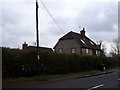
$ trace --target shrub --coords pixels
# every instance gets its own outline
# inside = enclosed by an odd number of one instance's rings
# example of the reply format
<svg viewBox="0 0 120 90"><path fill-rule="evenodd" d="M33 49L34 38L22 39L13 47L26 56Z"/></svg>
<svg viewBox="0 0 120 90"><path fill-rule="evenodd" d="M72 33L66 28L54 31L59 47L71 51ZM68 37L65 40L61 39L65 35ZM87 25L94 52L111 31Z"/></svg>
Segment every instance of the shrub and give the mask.
<svg viewBox="0 0 120 90"><path fill-rule="evenodd" d="M3 48L2 49L2 68L3 78L10 77L15 77L26 76L26 77L35 75L44 74L61 74L66 73L79 72L92 70L97 69L99 69L99 65L102 63L104 63L105 64L107 69L115 67L117 64L117 60L110 57L100 56L86 56L74 55L60 54L56 53L40 52L40 60L37 60L37 51L33 50L32 50L25 52L18 49L14 50L15 49Z"/></svg>

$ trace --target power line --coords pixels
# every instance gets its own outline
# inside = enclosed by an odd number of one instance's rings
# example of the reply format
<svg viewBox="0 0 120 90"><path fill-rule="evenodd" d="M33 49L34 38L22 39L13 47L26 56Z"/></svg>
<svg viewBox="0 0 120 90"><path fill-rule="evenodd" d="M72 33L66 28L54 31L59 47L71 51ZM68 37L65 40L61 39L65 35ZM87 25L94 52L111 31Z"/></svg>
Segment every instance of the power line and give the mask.
<svg viewBox="0 0 120 90"><path fill-rule="evenodd" d="M64 33L64 31L59 25L50 12L42 1L43 0L40 0L42 4L48 13L49 15L52 19L58 28Z"/></svg>

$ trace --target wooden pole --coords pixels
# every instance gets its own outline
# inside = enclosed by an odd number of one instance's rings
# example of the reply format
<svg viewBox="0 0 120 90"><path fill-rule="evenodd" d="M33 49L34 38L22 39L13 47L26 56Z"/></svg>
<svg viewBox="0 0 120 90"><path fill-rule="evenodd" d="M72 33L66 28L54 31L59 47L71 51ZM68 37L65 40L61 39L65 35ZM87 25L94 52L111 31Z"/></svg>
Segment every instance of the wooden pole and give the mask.
<svg viewBox="0 0 120 90"><path fill-rule="evenodd" d="M37 47L38 55L37 54L38 61L40 59L39 54L39 50L38 52L39 46L39 36L38 23L38 10L39 6L38 5L38 0L36 0L36 37L37 41L36 39L37 43Z"/></svg>
<svg viewBox="0 0 120 90"><path fill-rule="evenodd" d="M39 46L39 36L38 31L39 33L38 28L38 1L36 0L36 32L37 44L37 49Z"/></svg>

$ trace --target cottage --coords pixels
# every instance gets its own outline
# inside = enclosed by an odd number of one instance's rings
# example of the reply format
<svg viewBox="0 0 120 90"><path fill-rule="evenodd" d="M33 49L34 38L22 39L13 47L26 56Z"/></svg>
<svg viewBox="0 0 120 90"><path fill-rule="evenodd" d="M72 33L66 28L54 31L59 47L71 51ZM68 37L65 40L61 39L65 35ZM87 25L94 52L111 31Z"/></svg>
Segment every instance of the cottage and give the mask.
<svg viewBox="0 0 120 90"><path fill-rule="evenodd" d="M22 46L22 50L25 51L33 50L37 50L37 47L35 46L28 46L28 45L25 41L24 44ZM38 50L41 52L46 52L50 53L53 52L52 48L44 47L38 47Z"/></svg>
<svg viewBox="0 0 120 90"><path fill-rule="evenodd" d="M98 45L85 35L85 28L83 28L82 32L81 30L79 35L79 33L76 33L71 31L62 37L61 37L57 43L54 47L53 50L54 48L55 52L59 53L72 54L87 55L96 55L98 56L102 54L101 45Z"/></svg>

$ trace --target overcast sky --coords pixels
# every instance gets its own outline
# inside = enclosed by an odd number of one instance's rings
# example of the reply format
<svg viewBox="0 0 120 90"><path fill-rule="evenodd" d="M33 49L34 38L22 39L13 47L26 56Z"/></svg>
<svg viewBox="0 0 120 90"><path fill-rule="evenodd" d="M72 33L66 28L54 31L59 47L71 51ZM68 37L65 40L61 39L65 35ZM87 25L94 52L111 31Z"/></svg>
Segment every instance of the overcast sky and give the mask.
<svg viewBox="0 0 120 90"><path fill-rule="evenodd" d="M81 29L78 27L85 27L86 29L86 35L96 42L102 40L105 44L108 50L110 50L111 43L112 43L114 39L118 37L118 0L42 0L45 5L51 14L62 29L62 30L58 28L58 26L54 23L52 19L42 4L41 4L40 0L38 0L39 2L39 30L40 46L51 47L52 49L59 39L61 37L70 31L73 31L79 33ZM0 46L2 46L14 48L22 48L22 44L26 41L29 45L33 45L36 41L36 37L35 10L35 0L3 0L2 3L0 11L2 13L0 17L2 17L2 21L0 23L0 27L2 35L0 35Z"/></svg>

